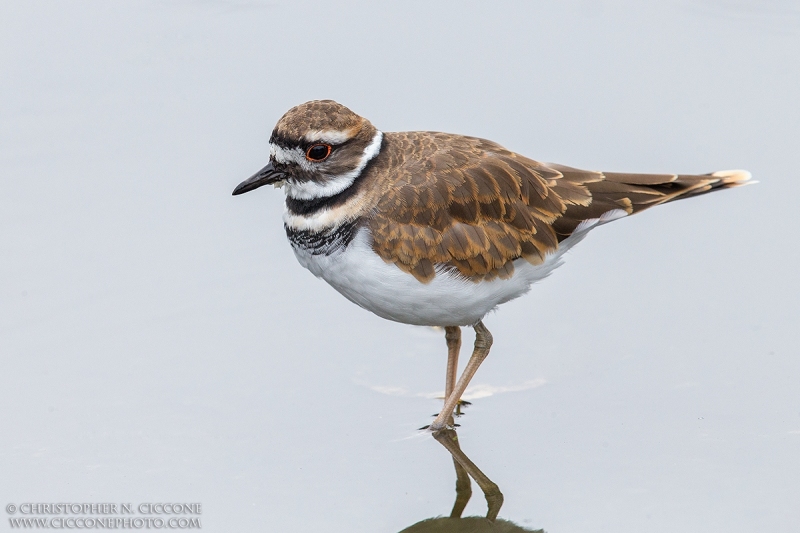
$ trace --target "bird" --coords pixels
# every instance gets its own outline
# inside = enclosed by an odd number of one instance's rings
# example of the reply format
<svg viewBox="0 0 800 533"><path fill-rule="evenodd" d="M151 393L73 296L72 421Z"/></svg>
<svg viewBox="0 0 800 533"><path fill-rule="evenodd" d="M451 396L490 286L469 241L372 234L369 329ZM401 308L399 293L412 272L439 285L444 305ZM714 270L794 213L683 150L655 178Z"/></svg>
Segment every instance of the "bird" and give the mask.
<svg viewBox="0 0 800 533"><path fill-rule="evenodd" d="M233 190L235 196L271 183L285 192L284 229L298 262L355 304L383 318L406 324L443 327L448 351L443 408L426 428L435 433L453 428L453 414L467 386L490 351L493 339L482 319L500 305L522 295L562 264L563 254L599 226L664 203L754 183L746 170L728 170L699 175L604 172L583 170L559 164L542 163L509 150L490 140L456 134L426 131L382 132L366 119L333 100L314 100L290 108L278 121L269 139L269 163ZM475 334L473 352L459 378L457 372L462 327L473 327Z"/></svg>

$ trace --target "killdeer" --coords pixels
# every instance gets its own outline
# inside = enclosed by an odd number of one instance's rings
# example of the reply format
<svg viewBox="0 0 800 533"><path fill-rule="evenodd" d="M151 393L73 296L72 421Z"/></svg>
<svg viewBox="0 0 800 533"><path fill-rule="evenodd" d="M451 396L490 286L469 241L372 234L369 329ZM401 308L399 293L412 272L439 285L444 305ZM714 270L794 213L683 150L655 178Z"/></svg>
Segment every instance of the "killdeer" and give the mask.
<svg viewBox="0 0 800 533"><path fill-rule="evenodd" d="M493 338L481 319L497 306L527 293L533 283L542 279L561 264L563 254L596 227L662 203L747 184L751 173L739 169L696 175L613 173L581 170L557 164L536 162L485 139L435 132L381 132L367 120L331 99L302 103L284 114L271 134L269 164L234 189L235 196L268 184L282 186L286 194L284 224L287 236L300 263L353 302L383 318L407 324L444 327L448 354L444 407L428 428L435 433L451 426L453 412L472 377L489 352ZM457 361L461 343L460 326L472 326L476 333L473 354L456 382Z"/></svg>

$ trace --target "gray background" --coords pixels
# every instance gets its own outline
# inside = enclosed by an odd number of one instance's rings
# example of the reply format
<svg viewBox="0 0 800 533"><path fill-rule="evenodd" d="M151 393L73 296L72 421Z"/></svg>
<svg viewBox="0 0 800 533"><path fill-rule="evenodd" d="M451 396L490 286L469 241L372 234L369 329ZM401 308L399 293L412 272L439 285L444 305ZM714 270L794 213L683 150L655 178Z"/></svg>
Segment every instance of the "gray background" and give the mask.
<svg viewBox="0 0 800 533"><path fill-rule="evenodd" d="M462 420L461 446L507 495L501 517L552 532L795 531L800 519L800 436L797 170L800 80L800 11L794 1L662 2L524 2L374 3L206 1L72 2L2 2L0 20L0 504L30 502L203 502L203 529L210 531L397 531L417 521L450 512L454 481L450 457L432 438L415 432L441 404L430 396L443 388L445 351L442 332L386 322L352 305L297 264L282 232L282 193L269 189L233 199L231 188L266 163L268 133L286 109L311 98L336 98L384 130L431 129L483 136L539 160L601 170L693 173L747 167L761 184L658 208L601 228L574 250L556 274L485 320L497 342L474 382L493 394L477 400ZM483 514L486 505L477 493L466 514ZM10 529L4 510L0 530Z"/></svg>

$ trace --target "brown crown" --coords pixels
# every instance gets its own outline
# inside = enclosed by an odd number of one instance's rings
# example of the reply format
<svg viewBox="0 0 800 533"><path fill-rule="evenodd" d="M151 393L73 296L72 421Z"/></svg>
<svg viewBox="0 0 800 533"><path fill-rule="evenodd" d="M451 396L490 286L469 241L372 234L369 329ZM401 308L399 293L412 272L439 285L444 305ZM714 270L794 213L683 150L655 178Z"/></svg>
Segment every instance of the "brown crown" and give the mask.
<svg viewBox="0 0 800 533"><path fill-rule="evenodd" d="M278 122L273 133L278 140L301 141L307 133L315 131L330 131L351 132L351 136L355 136L369 122L346 107L332 100L314 100L296 106L287 111Z"/></svg>

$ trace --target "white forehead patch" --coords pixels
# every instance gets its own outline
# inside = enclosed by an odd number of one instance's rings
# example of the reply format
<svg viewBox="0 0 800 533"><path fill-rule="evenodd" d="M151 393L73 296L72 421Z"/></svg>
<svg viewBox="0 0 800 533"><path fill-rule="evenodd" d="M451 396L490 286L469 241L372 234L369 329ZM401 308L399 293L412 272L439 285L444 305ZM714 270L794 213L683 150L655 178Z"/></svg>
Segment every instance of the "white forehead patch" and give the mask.
<svg viewBox="0 0 800 533"><path fill-rule="evenodd" d="M273 143L269 143L271 158L275 161L282 164L296 164L306 171L312 171L312 164L306 159L305 154L300 148L292 148L290 149L279 146Z"/></svg>

